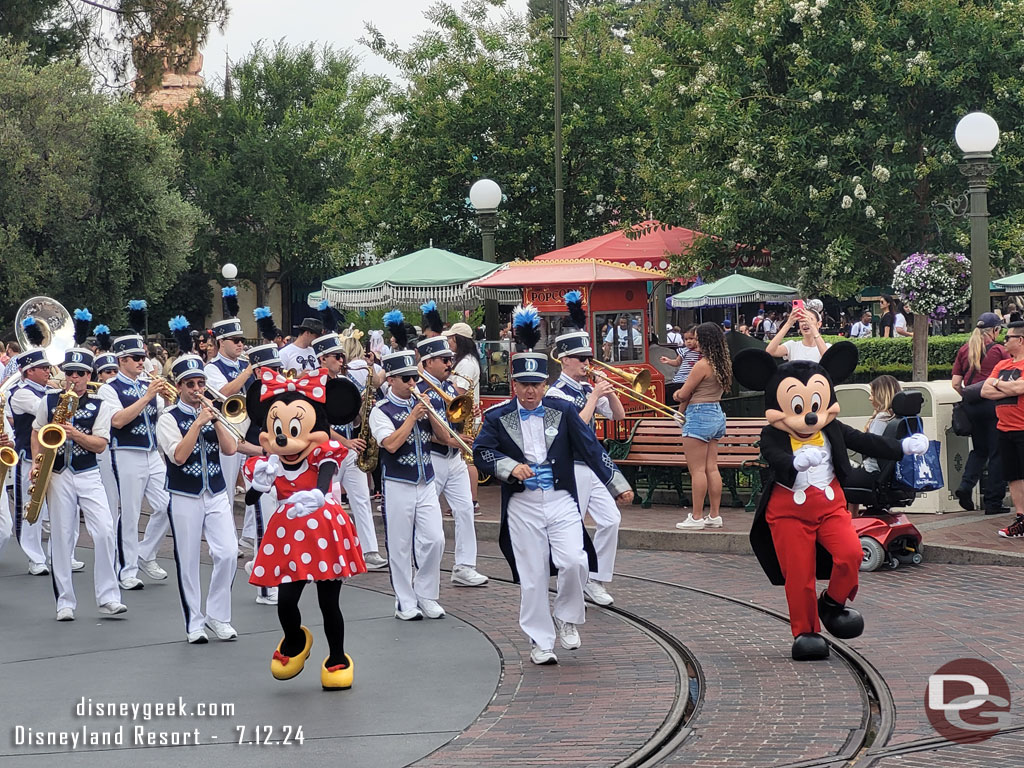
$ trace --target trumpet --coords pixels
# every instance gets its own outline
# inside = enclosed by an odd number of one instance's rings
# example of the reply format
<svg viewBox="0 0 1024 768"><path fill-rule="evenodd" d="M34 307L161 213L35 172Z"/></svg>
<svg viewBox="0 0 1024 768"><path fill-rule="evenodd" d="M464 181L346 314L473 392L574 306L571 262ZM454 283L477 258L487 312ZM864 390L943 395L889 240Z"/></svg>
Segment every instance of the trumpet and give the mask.
<svg viewBox="0 0 1024 768"><path fill-rule="evenodd" d="M472 449L452 427L445 421L440 418L429 401L426 395L414 388L412 391L413 396L426 407L429 417L445 430L456 442L464 458L467 462L472 462Z"/></svg>
<svg viewBox="0 0 1024 768"><path fill-rule="evenodd" d="M153 380L159 383L162 391L161 393L168 405L172 405L177 402L180 396L179 390L168 378L162 375L158 375L151 378L145 377L140 377L140 380L148 384Z"/></svg>

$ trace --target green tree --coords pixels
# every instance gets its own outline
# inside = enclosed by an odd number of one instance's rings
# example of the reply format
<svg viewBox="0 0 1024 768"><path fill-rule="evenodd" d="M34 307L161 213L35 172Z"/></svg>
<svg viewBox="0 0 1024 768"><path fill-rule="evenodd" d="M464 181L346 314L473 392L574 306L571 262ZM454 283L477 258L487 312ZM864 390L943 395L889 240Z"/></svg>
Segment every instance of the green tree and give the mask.
<svg viewBox="0 0 1024 768"><path fill-rule="evenodd" d="M498 259L533 256L554 248L553 161L553 79L550 19L541 19L532 27L512 13L492 22L487 11L503 3L470 0L460 13L441 3L426 14L433 26L405 50L390 44L371 26L366 44L397 67L408 85L390 89L388 105L392 118L384 122L359 169L358 182L338 192L327 211L330 237L338 243L370 242L379 256L402 254L433 244L467 255L480 253L480 237L467 193L472 182L487 176L498 182L506 196L499 210ZM644 207L644 189L637 183L635 147L645 132L642 98L623 44L609 29L622 12L615 3L579 11L569 28L563 59L564 156L566 235L569 242L600 234Z"/></svg>
<svg viewBox="0 0 1024 768"><path fill-rule="evenodd" d="M935 246L940 229L962 245L966 240L962 223L950 221L933 203L965 188L952 135L956 121L970 110L985 109L1008 129L998 150L1000 166L993 194L994 247L1003 248L1020 232L1019 213L1024 202L1018 178L1023 154L1016 130L1023 117L1024 19L1013 2L960 2L956 0L858 0L846 4L821 0L738 0L690 20L679 11L644 29L636 45L651 69L653 137L645 173L648 185L674 209L677 221L723 237L720 249L740 243L773 251L775 273L797 281L804 292L849 295L865 284L887 284L895 263L908 253ZM706 250L675 264L681 272L709 262ZM1009 254L995 251L997 265Z"/></svg>
<svg viewBox="0 0 1024 768"><path fill-rule="evenodd" d="M0 38L8 37L25 45L29 59L34 64L42 64L64 57L75 57L87 43L89 29L84 20L73 18L63 12L66 5L65 0L5 0L0 6Z"/></svg>
<svg viewBox="0 0 1024 768"><path fill-rule="evenodd" d="M36 293L51 295L69 307L88 305L98 317L119 324L126 301L133 296L158 301L182 271L201 214L176 191L178 152L145 113L130 103L118 103L90 91L90 73L66 60L38 68L29 65L26 51L0 43L0 279L6 288L0 302L0 315L9 320L22 300Z"/></svg>
<svg viewBox="0 0 1024 768"><path fill-rule="evenodd" d="M161 118L174 134L185 158L184 188L186 195L210 217L196 242L195 268L213 275L224 262L237 264L240 279L252 282L261 305L274 283L318 281L340 269L348 254L320 243L325 224L317 217L333 191L348 184L366 132L376 118L379 83L358 73L356 58L349 53L311 47L295 48L280 44L268 51L260 47L231 71L234 91L226 97L209 90L202 91L194 104L172 117ZM278 319L285 326L288 316Z"/></svg>

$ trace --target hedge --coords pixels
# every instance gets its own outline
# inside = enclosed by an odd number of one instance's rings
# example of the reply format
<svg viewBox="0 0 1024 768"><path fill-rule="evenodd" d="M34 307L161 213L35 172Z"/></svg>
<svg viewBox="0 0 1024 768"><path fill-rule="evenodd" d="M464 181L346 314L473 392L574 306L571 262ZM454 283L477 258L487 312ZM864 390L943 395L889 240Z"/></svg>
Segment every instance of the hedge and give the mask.
<svg viewBox="0 0 1024 768"><path fill-rule="evenodd" d="M877 377L883 375L890 375L899 380L908 382L913 380L911 365L888 365L874 366L858 365L853 374L843 383L869 383ZM930 365L928 369L928 381L949 380L952 376L952 365Z"/></svg>
<svg viewBox="0 0 1024 768"><path fill-rule="evenodd" d="M858 347L859 357L858 372L864 367L877 371L876 375L883 373L897 374L882 369L891 366L903 366L909 371L912 364L912 337L848 339L836 336L824 336L824 340L829 343L835 343L839 341L850 341ZM963 344L967 342L970 334L954 334L945 336L930 336L928 342L929 379L949 378L951 374L936 375L931 372L934 367L944 367L951 371L957 352Z"/></svg>

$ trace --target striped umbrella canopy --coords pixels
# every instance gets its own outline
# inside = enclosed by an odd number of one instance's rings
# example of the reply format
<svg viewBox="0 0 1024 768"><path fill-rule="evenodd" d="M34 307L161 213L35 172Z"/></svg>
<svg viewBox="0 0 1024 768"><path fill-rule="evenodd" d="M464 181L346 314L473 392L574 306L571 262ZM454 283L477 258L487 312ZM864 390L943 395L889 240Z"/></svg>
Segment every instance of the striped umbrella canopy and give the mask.
<svg viewBox="0 0 1024 768"><path fill-rule="evenodd" d="M799 297L795 288L739 274L733 274L714 282L695 286L671 297L672 306L676 308L693 308L715 306L729 306L750 302L784 302Z"/></svg>

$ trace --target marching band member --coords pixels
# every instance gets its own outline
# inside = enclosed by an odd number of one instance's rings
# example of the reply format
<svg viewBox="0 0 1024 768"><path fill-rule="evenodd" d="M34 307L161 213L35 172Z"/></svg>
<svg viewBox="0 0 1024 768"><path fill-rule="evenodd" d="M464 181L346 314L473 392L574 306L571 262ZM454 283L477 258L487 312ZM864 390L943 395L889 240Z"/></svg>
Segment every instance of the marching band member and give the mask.
<svg viewBox="0 0 1024 768"><path fill-rule="evenodd" d="M231 286L222 289L225 319L214 323L212 329L217 342L218 354L204 367L208 385L228 397L235 395L245 395L253 380L254 366L251 361L244 365L240 360L244 347L244 336L240 322L236 317L238 310L237 289ZM239 473L246 454L240 451L225 459L222 469L226 480L229 505L233 511ZM246 540L243 534L240 549L244 543L254 553L255 543L251 538ZM238 429L244 433L245 427L244 422Z"/></svg>
<svg viewBox="0 0 1024 768"><path fill-rule="evenodd" d="M114 526L96 457L105 449L109 439L112 407L88 393L88 384L95 360L90 350L75 347L67 350L61 368L70 386L68 390L78 398L76 409L64 427L67 438L55 457L46 498L50 514L51 530L49 539L52 575L57 609L57 621L72 621L77 604L72 581L72 561L79 523L79 507L83 513L86 527L94 543L94 587L96 602L102 615L116 615L128 611L122 601L114 566L115 556ZM38 431L53 422L55 411L63 393L51 389L39 403L34 420L31 440L34 455L39 453Z"/></svg>
<svg viewBox="0 0 1024 768"><path fill-rule="evenodd" d="M96 381L103 384L116 377L119 368L117 358L108 352L111 343L109 327L101 324L96 326L93 330L99 352L95 355L94 366L94 372ZM109 435L108 445L96 455L102 483L104 488L113 525L116 527L119 517L119 498L116 479L113 470Z"/></svg>
<svg viewBox="0 0 1024 768"><path fill-rule="evenodd" d="M13 533L13 521L11 515L8 494L5 486L0 485L0 553ZM15 449L15 445L10 424L6 418L0 420L0 447Z"/></svg>
<svg viewBox="0 0 1024 768"><path fill-rule="evenodd" d="M294 326L295 340L281 349L279 354L284 370L293 370L300 374L304 371L316 370L318 366L316 355L311 346L314 339L322 335L324 331L322 321L315 317L306 317L299 326Z"/></svg>
<svg viewBox="0 0 1024 768"><path fill-rule="evenodd" d="M31 442L32 426L39 403L45 396L47 382L50 376L50 367L43 349L35 348L18 355L17 359L22 381L8 393L7 412L13 426L15 447L20 459L14 470L14 534L29 560L29 573L33 575L44 575L49 573L45 552L42 545L42 511L35 523L29 524L23 518L25 505L29 499L32 463ZM37 342L29 336L33 344L42 342L41 331L37 328L33 318L29 317L24 320L26 333L39 331Z"/></svg>
<svg viewBox="0 0 1024 768"><path fill-rule="evenodd" d="M336 498L341 499L340 486L345 489L356 529L359 535L365 564L368 570L380 570L388 565L388 560L380 555L371 507L369 486L367 475L356 466L359 455L366 449L366 440L354 434L359 425L357 420L344 425L331 425L332 438L340 442L348 451L343 461L339 464L334 484ZM341 341L337 334L332 332L320 337L313 342L313 348L317 353L321 366L327 369L329 378L345 378L345 360ZM352 382L363 393L364 388Z"/></svg>
<svg viewBox="0 0 1024 768"><path fill-rule="evenodd" d="M407 343L407 331L401 311L394 310L384 315L384 321L400 347L399 351L386 355L383 360L389 390L386 397L378 400L370 416L371 432L379 444L383 471L384 498L387 508L385 519L389 552L391 581L396 597L395 618L406 621L422 619L424 615L433 619L442 618L446 613L438 602L441 560L444 548L444 535L439 504L433 483L434 478L429 445L432 437L444 442L443 431L429 417L426 405L414 396L415 383L419 376L414 352L404 348ZM413 552L417 571L413 574Z"/></svg>
<svg viewBox="0 0 1024 768"><path fill-rule="evenodd" d="M186 628L187 642L195 644L208 642L207 627L219 640L234 640L238 634L231 625L231 590L238 552L232 511L229 505L225 478L222 471L223 457L233 455L238 441L225 426L214 409L202 399L206 384L203 359L194 353L179 356L171 368L180 395L178 403L160 416L157 426L157 440L166 462L167 487L170 493L168 513L173 539L179 589ZM200 546L205 535L213 565L204 614L200 582Z"/></svg>
<svg viewBox="0 0 1024 768"><path fill-rule="evenodd" d="M136 334L116 337L111 347L118 360L119 370L117 375L99 388L98 396L113 407L111 460L120 500L120 513L117 526L119 576L121 587L127 590L143 589L144 583L136 576L140 568L153 580L167 579L167 573L156 561L158 549L168 530L167 508L169 500L165 487L166 475L164 464L157 450L156 430L157 416L164 406L164 399L158 395L166 387L160 379L140 379L146 358L142 333L145 327L146 301L134 300L129 302L129 320ZM152 510L141 544L138 532L143 496Z"/></svg>
<svg viewBox="0 0 1024 768"><path fill-rule="evenodd" d="M446 337L454 353L454 364L450 380L459 394L470 394L479 411L481 370L480 352L477 347L471 327L467 323L457 322L441 334ZM475 514L480 514L478 499L478 487L479 477L475 466L471 464L468 468L470 475L470 487L473 498ZM474 416L474 434L479 431L482 414L478 413Z"/></svg>
<svg viewBox="0 0 1024 768"><path fill-rule="evenodd" d="M581 294L577 291L570 291L564 296L574 330L560 335L555 339L556 354L562 369L559 378L553 383L549 393L555 395L562 394L574 404L582 420L595 429L595 413L609 419L624 419L625 410L612 385L604 378L598 378L596 385L591 385L587 378L587 367L593 356L590 336L586 329L586 314L582 307ZM583 461L577 459L575 466L577 497L581 511L590 515L596 525L594 540L598 565L597 570L591 572L584 591L587 598L599 605L611 605L614 601L605 586L613 577L621 515L615 502L605 485Z"/></svg>
<svg viewBox="0 0 1024 768"><path fill-rule="evenodd" d="M557 664L554 646L556 634L563 648L572 650L582 645L577 626L585 621L584 589L589 563L596 559L577 504L574 461L582 458L620 503L627 503L633 498L629 485L599 444L594 434L579 417L574 406L559 397L544 397L547 375L547 355L525 351L512 356L513 400L488 409L474 445L474 459L480 471L502 480L502 516L499 543L511 567L514 579L521 584L520 626L532 641L531 661L536 664ZM518 341L530 350L539 340L539 318L532 304L514 311L514 323ZM557 569L557 589L552 612L547 595L551 564Z"/></svg>
<svg viewBox="0 0 1024 768"><path fill-rule="evenodd" d="M444 493L455 521L455 563L450 581L455 585L472 587L485 586L489 579L476 570L477 544L475 530L474 509L467 466L452 436L444 435L444 440L431 440L430 447L435 489L438 495ZM429 326L435 335L420 341L417 347L421 363L422 379L418 385L419 392L425 396L440 419L453 426L447 416L447 402L436 390L442 390L451 400L458 395L449 379L454 355L444 337L440 335L440 316L433 301L423 305L425 328Z"/></svg>

